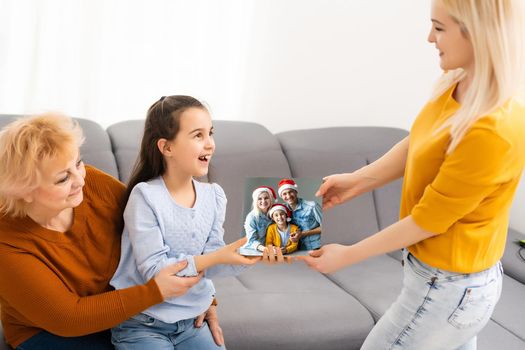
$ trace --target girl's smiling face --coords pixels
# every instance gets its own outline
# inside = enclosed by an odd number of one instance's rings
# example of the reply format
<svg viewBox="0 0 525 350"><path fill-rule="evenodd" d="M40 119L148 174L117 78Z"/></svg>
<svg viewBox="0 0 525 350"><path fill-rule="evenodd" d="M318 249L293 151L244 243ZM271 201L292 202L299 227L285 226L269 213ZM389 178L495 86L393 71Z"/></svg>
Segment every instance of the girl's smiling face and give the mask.
<svg viewBox="0 0 525 350"><path fill-rule="evenodd" d="M276 210L276 211L272 213L272 218L279 227L286 227L287 225L287 216L285 212L281 210Z"/></svg>
<svg viewBox="0 0 525 350"><path fill-rule="evenodd" d="M211 118L209 114L206 110L199 108L189 108L180 115L178 132L173 140L167 141L166 146L170 148L169 163L173 165L179 174L197 177L205 176L208 173L209 163L215 150L215 143L213 137L213 127Z"/></svg>

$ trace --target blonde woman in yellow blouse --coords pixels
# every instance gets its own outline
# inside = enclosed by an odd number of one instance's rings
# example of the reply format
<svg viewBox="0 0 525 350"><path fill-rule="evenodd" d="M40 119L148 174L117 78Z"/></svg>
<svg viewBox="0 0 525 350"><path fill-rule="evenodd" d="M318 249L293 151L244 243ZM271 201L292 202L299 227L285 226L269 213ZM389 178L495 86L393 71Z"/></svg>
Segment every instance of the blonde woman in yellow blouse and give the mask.
<svg viewBox="0 0 525 350"><path fill-rule="evenodd" d="M433 0L431 16L432 27L428 39L437 48L444 73L437 85L434 96L417 117L407 138L397 144L379 160L352 173L328 176L318 192L323 198L323 208L330 208L392 181L404 175L399 222L351 246L331 244L300 258L316 270L329 273L371 257L405 247L403 288L401 294L369 334L361 349L476 349L476 336L488 321L500 296L502 276L501 259L505 245L510 206L525 164L525 106L519 98L524 68L523 0Z"/></svg>

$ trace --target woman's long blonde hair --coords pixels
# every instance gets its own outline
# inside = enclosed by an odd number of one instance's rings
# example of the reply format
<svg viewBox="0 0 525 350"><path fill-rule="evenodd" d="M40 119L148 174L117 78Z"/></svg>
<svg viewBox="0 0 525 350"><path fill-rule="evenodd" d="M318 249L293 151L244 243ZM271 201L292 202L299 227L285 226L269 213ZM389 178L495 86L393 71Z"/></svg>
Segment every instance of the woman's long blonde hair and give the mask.
<svg viewBox="0 0 525 350"><path fill-rule="evenodd" d="M503 106L507 101L523 93L523 87L525 64L524 0L440 0L451 17L458 22L464 32L472 43L474 54L474 72L471 82L460 107L437 131L450 127L451 139L446 153L452 152L475 121ZM447 72L440 78L434 89L433 95L434 99L441 95L452 85L464 78L466 74L463 69L459 68Z"/></svg>

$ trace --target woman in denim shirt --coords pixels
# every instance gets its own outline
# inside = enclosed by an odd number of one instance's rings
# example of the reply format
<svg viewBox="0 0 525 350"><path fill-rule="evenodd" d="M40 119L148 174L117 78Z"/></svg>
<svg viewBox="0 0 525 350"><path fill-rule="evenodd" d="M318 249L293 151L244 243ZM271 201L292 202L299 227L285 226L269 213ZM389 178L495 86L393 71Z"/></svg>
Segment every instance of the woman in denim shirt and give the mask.
<svg viewBox="0 0 525 350"><path fill-rule="evenodd" d="M252 194L253 203L252 204L252 209L245 218L244 228L247 238L247 242L244 248L263 251L266 235L267 227L273 222L267 215L268 211L277 198L275 192L272 187L262 186L255 189Z"/></svg>

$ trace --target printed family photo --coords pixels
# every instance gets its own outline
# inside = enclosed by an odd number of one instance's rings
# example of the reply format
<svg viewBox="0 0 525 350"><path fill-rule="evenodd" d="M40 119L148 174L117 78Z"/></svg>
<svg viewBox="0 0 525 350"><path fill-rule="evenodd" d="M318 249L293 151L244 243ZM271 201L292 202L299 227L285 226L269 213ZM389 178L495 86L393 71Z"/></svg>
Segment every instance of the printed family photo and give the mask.
<svg viewBox="0 0 525 350"><path fill-rule="evenodd" d="M301 178L288 178L258 177L256 178L247 178L245 184L242 230L241 237L247 236L247 243L239 249L240 254L248 256L260 256L268 246L273 246L281 249L283 255L292 255L305 254L309 251L319 249L322 244L321 232L322 220L321 198L316 197L315 194L321 183L321 179Z"/></svg>

